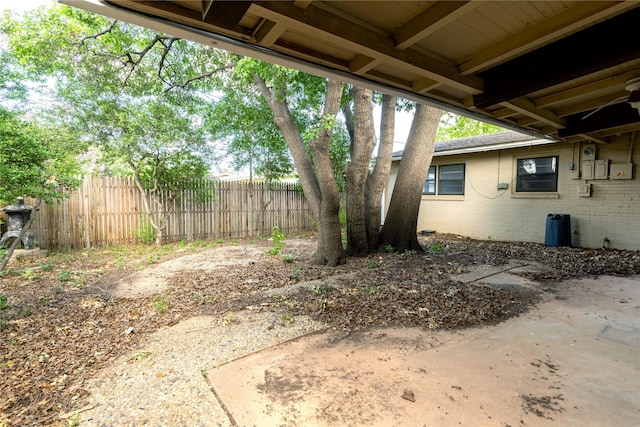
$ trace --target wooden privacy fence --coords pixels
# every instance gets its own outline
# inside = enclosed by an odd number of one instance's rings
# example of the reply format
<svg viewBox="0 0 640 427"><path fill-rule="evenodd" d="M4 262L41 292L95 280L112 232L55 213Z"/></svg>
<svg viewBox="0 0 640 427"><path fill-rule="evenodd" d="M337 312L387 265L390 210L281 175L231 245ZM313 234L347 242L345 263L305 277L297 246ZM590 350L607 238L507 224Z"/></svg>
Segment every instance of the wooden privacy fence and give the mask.
<svg viewBox="0 0 640 427"><path fill-rule="evenodd" d="M162 200L168 200L166 212L168 219L163 241L227 239L234 238L270 235L274 226L278 226L286 234L313 231L314 225L310 210L302 193L294 184L280 183L271 184L260 182L251 184L239 182L222 182L209 180L191 182L188 189L174 193L176 197L169 200L169 193L162 194ZM148 222L143 203L142 195L131 178L97 177L87 177L78 190L74 191L69 198L53 204L42 205L36 215L36 221L33 227L41 248L54 248L63 249L96 247L139 242L138 233ZM25 199L26 204L35 205L36 201Z"/></svg>

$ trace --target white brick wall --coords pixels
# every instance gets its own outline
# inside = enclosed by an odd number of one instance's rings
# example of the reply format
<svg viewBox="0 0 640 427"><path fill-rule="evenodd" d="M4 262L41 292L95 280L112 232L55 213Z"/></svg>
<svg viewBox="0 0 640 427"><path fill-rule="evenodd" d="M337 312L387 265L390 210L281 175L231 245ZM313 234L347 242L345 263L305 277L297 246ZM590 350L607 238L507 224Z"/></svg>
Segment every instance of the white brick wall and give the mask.
<svg viewBox="0 0 640 427"><path fill-rule="evenodd" d="M572 242L574 246L596 248L601 247L605 237L609 239L611 248L640 250L640 182L638 168L640 161L640 145L636 141L631 150L629 140L618 140L610 144L597 146L597 159L607 159L614 163L627 163L631 152L633 164L633 180L571 180L569 162L579 168L581 144L561 143L523 148L459 155L434 157L432 165L466 163L465 196L423 196L418 222L418 230L435 230L439 233L452 233L476 238L506 241L524 241L544 243L547 217L549 213L571 214ZM515 163L517 158L550 156L559 155L558 193L552 196L530 193L524 196L515 193ZM578 186L585 183L591 183L591 197L579 197ZM386 194L390 195L398 165L394 164ZM496 190L499 183L509 183L509 190ZM387 207L390 198L385 196Z"/></svg>

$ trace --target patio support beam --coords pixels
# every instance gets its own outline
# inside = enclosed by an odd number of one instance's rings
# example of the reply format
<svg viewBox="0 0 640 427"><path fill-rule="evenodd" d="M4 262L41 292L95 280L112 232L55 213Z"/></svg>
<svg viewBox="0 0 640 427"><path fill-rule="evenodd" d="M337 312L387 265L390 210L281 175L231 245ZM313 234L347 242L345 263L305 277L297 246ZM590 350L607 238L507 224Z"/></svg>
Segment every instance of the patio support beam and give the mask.
<svg viewBox="0 0 640 427"><path fill-rule="evenodd" d="M254 35L257 43L263 46L269 47L274 44L287 28L285 25L279 24L268 20L264 20Z"/></svg>
<svg viewBox="0 0 640 427"><path fill-rule="evenodd" d="M225 29L234 29L240 22L249 8L252 2L250 1L237 1L215 0L203 0L202 17L202 21Z"/></svg>
<svg viewBox="0 0 640 427"><path fill-rule="evenodd" d="M564 120L547 110L536 108L532 102L523 98L516 99L513 99L508 102L501 103L502 106L512 110L516 111L529 117L535 119L535 122L541 122L547 125L557 128L561 128L566 125ZM526 124L530 124L527 121Z"/></svg>
<svg viewBox="0 0 640 427"><path fill-rule="evenodd" d="M496 65L525 52L533 50L574 31L589 25L600 20L605 17L633 7L633 2L591 1L579 3L579 4L558 14L531 26L526 30L510 36L505 39L477 52L471 57L463 61L459 66L461 74L469 75Z"/></svg>
<svg viewBox="0 0 640 427"><path fill-rule="evenodd" d="M395 31L393 35L397 49L405 49L415 44L429 35L449 24L459 18L481 2L476 1L445 1L441 2L436 2Z"/></svg>
<svg viewBox="0 0 640 427"><path fill-rule="evenodd" d="M624 102L605 107L588 116L584 112L565 117L567 125L565 129L560 129L557 134L563 138L575 135L588 133L605 129L629 124L640 123L640 117L637 110L628 103Z"/></svg>
<svg viewBox="0 0 640 427"><path fill-rule="evenodd" d="M631 61L640 57L640 37L638 37L638 22L640 22L640 8L637 8L593 26L486 71L479 75L485 81L485 92L474 97L476 107L484 108L558 84Z"/></svg>
<svg viewBox="0 0 640 427"><path fill-rule="evenodd" d="M459 89L475 94L481 93L484 87L481 79L474 76L460 76L457 67L450 63L425 54L410 48L403 50L396 49L394 41L388 37L331 13L312 4L302 11L291 3L279 1L255 1L250 8L250 12L275 22L280 22L291 28L295 28L326 40L334 44L397 67L410 67L413 71L426 77Z"/></svg>

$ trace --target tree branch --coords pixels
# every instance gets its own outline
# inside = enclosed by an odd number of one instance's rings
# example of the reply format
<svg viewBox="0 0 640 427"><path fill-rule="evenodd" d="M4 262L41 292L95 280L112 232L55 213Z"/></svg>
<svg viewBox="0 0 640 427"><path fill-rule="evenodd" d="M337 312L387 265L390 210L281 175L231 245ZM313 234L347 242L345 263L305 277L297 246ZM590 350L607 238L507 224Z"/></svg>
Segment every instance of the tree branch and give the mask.
<svg viewBox="0 0 640 427"><path fill-rule="evenodd" d="M117 20L113 20L109 27L105 30L99 33L82 38L78 44L80 47L84 46L84 45L86 41L91 39L95 40L102 36L107 34L111 32L116 26L119 21Z"/></svg>
<svg viewBox="0 0 640 427"><path fill-rule="evenodd" d="M172 84L164 91L165 93L175 88L184 88L194 81L201 80L211 76L218 72L228 69L232 69L237 64L234 63L218 67L208 72L188 79L181 83L176 83ZM161 77L160 77L165 83L170 84L166 81Z"/></svg>

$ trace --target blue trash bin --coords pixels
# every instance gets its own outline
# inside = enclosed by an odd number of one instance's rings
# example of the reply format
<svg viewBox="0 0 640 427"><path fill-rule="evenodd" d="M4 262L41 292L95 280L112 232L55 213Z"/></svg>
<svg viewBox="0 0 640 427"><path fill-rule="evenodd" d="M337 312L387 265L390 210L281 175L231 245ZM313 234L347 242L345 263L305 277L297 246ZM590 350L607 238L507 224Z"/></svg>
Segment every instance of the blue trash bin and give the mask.
<svg viewBox="0 0 640 427"><path fill-rule="evenodd" d="M545 246L571 246L571 226L570 215L566 214L548 214L546 223L545 242Z"/></svg>

